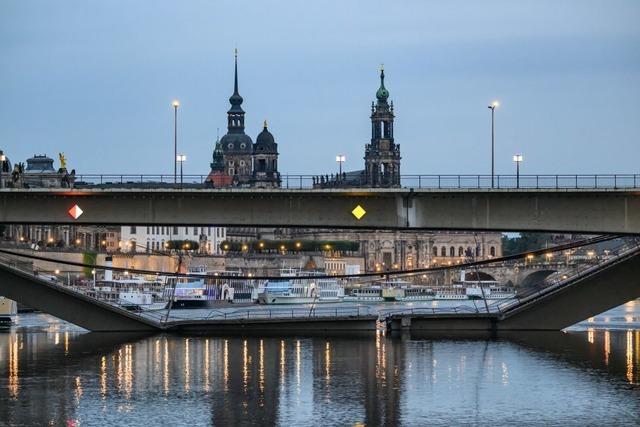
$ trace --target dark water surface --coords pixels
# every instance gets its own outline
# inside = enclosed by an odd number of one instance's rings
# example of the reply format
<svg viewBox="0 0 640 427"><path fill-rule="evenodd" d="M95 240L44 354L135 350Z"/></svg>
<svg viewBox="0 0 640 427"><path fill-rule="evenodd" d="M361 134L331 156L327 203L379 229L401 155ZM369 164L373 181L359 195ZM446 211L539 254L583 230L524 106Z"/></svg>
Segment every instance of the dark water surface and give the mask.
<svg viewBox="0 0 640 427"><path fill-rule="evenodd" d="M0 335L0 425L278 425L295 426L318 425L640 425L640 302L633 302L561 333L518 333L487 339L483 337L446 338L373 335L354 338L229 338L168 336L134 336L87 333L43 314L22 315L16 328ZM613 328L596 330L591 326L610 323Z"/></svg>

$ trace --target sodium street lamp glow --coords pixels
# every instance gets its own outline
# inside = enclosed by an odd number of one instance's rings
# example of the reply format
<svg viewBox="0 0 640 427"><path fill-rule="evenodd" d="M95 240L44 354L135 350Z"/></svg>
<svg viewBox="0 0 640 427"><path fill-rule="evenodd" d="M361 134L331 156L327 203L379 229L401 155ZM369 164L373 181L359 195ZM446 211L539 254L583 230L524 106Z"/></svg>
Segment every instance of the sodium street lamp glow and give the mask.
<svg viewBox="0 0 640 427"><path fill-rule="evenodd" d="M516 154L513 156L513 160L516 164L516 182L517 186L515 187L519 188L519 174L520 164L523 160L523 156L520 154Z"/></svg>
<svg viewBox="0 0 640 427"><path fill-rule="evenodd" d="M495 119L494 117L495 109L500 105L498 101L493 101L488 107L491 111L491 188L495 187L494 186L495 164Z"/></svg>

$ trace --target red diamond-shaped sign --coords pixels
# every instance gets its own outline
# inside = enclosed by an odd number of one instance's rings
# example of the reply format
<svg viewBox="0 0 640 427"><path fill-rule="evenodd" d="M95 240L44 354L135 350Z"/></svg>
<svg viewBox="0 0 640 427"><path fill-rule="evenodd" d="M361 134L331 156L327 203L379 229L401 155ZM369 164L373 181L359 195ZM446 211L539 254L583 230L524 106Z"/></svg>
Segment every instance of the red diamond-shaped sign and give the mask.
<svg viewBox="0 0 640 427"><path fill-rule="evenodd" d="M67 211L72 218L77 219L83 214L83 210L76 204Z"/></svg>

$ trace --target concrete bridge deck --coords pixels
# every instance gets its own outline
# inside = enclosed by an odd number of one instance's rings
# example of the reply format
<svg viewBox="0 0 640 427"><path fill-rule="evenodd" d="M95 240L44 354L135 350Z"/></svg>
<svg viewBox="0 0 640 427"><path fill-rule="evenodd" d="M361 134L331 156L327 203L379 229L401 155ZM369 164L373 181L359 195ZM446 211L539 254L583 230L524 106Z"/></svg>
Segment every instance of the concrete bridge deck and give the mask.
<svg viewBox="0 0 640 427"><path fill-rule="evenodd" d="M0 189L0 223L35 224L171 225L176 224L235 226L314 227L355 228L546 231L622 234L640 234L640 191L635 189L408 189L239 189L121 189ZM76 204L84 211L78 218L72 218L68 212ZM351 212L360 205L367 212L359 219Z"/></svg>

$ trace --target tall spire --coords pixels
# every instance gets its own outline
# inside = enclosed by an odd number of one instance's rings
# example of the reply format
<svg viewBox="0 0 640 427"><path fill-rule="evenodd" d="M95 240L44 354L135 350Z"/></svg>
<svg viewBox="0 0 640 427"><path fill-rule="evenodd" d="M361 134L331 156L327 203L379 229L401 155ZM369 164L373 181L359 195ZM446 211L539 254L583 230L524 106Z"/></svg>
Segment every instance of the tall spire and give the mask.
<svg viewBox="0 0 640 427"><path fill-rule="evenodd" d="M238 74L237 47L234 52L234 91L232 95L229 99L229 101L232 106L229 112L243 112L242 108L240 107L243 102L243 98L240 96L238 88Z"/></svg>
<svg viewBox="0 0 640 427"><path fill-rule="evenodd" d="M238 52L237 48L235 48L234 55L235 68L234 77L234 94L239 94L238 91L238 73L237 60Z"/></svg>

